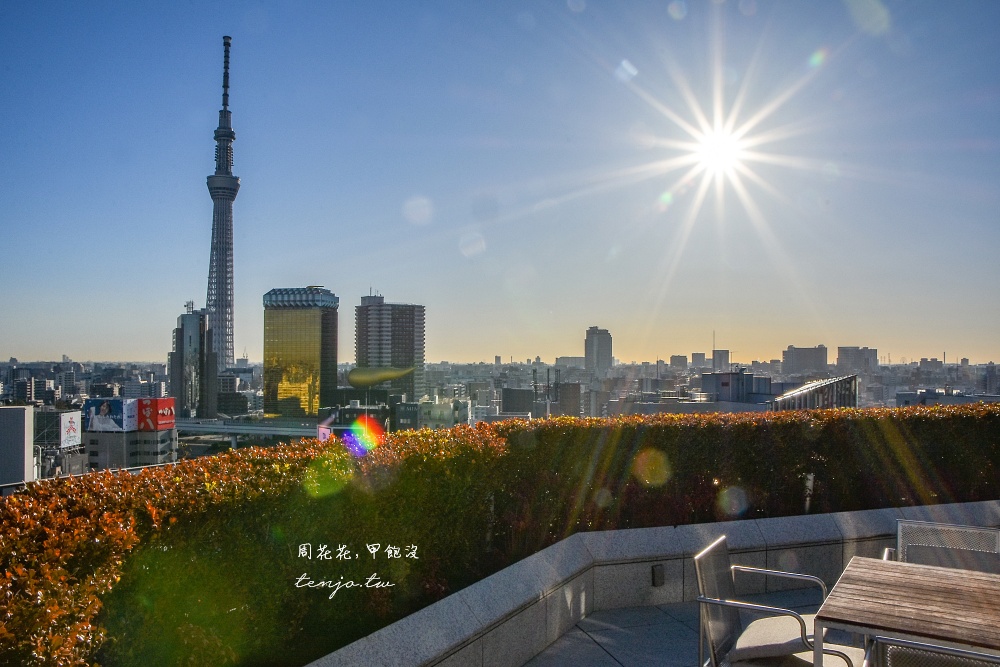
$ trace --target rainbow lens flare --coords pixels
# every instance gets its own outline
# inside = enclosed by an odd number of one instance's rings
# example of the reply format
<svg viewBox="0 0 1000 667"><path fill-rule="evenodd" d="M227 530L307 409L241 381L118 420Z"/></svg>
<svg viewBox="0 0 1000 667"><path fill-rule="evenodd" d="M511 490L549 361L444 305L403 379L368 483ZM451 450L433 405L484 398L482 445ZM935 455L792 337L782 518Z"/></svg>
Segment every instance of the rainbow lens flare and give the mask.
<svg viewBox="0 0 1000 667"><path fill-rule="evenodd" d="M359 457L364 456L381 443L384 434L384 430L377 420L366 415L362 415L351 425L350 432L344 435L343 440L344 444L351 453Z"/></svg>

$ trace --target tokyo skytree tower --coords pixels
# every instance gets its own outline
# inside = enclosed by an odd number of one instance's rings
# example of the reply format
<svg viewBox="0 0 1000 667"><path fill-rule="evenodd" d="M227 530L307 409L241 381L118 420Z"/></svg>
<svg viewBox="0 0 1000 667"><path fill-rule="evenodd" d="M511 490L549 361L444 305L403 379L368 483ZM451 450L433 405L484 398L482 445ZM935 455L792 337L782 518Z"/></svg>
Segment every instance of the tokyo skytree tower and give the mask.
<svg viewBox="0 0 1000 667"><path fill-rule="evenodd" d="M240 186L239 178L233 175L233 142L235 138L228 106L230 36L224 36L224 62L222 108L219 113L219 125L214 135L217 146L215 155L216 165L215 173L207 177L207 183L213 203L213 222L206 305L209 326L213 332L212 345L220 370L234 365L233 212L233 204Z"/></svg>

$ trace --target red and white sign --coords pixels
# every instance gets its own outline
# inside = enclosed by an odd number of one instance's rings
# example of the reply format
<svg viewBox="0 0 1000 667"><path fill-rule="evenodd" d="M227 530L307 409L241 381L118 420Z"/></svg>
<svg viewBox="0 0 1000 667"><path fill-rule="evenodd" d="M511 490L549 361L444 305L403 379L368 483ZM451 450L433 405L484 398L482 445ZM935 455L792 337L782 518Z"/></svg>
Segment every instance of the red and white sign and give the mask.
<svg viewBox="0 0 1000 667"><path fill-rule="evenodd" d="M164 398L144 398L138 400L138 431L154 431L167 430L175 427L175 399L171 397Z"/></svg>

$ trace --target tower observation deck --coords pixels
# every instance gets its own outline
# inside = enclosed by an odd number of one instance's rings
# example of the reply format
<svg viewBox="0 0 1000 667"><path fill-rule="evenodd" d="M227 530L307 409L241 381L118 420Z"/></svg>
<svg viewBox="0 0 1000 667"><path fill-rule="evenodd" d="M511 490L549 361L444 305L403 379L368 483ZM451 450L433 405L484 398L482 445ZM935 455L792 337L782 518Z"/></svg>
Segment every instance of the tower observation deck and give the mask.
<svg viewBox="0 0 1000 667"><path fill-rule="evenodd" d="M213 346L220 370L234 365L233 217L233 204L240 186L239 178L233 175L233 143L235 139L228 102L230 36L223 36L224 62L222 108L219 113L219 125L214 134L216 145L215 157L216 165L215 173L207 177L207 184L214 205L211 246L206 305L209 326L213 331Z"/></svg>

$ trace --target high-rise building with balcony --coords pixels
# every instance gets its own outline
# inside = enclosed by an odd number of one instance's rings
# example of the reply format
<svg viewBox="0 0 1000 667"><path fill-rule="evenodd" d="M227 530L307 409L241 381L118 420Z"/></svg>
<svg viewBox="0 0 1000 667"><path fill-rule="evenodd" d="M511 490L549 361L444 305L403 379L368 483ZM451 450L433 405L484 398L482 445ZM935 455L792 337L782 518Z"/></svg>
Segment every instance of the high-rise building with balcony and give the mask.
<svg viewBox="0 0 1000 667"><path fill-rule="evenodd" d="M425 310L423 305L386 303L382 295L372 295L361 298L361 305L356 306L356 363L359 368L391 368L402 369L413 368L413 372L385 383L391 394L405 394L407 401L416 402L427 393L425 374Z"/></svg>
<svg viewBox="0 0 1000 667"><path fill-rule="evenodd" d="M585 343L585 369L589 372L600 378L606 377L612 366L612 338L608 330L599 328L592 325L586 332Z"/></svg>
<svg viewBox="0 0 1000 667"><path fill-rule="evenodd" d="M231 37L224 35L224 63L222 108L219 113L219 125L214 134L216 145L215 156L216 166L215 173L207 177L207 183L213 203L213 221L206 305L205 309L208 315L208 327L213 333L212 350L216 353L217 371L234 366L234 317L233 204L240 186L240 179L233 175L233 143L236 137L232 127L231 112L228 108L229 68L229 56Z"/></svg>
<svg viewBox="0 0 1000 667"><path fill-rule="evenodd" d="M337 386L338 313L339 298L330 291L319 286L273 289L264 295L264 361L263 374L265 415L272 417L297 417L318 415L319 408L334 405Z"/></svg>

